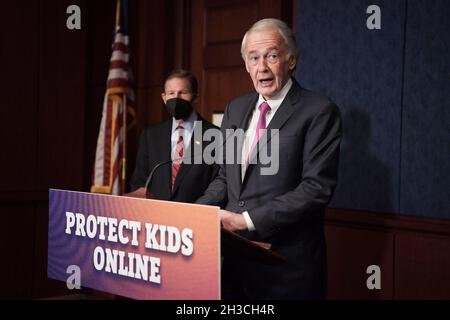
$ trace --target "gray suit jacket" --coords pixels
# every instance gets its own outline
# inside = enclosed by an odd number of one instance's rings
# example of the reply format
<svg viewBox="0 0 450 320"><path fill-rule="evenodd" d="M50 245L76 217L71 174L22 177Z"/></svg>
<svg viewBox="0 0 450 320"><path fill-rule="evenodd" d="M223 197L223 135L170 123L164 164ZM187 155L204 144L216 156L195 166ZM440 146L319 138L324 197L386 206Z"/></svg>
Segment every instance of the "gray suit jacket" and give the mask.
<svg viewBox="0 0 450 320"><path fill-rule="evenodd" d="M293 78L293 84L285 99L272 119L267 129L279 129L279 171L273 175L261 175L262 163L252 164L248 167L243 183L241 177L241 166L235 163L221 165L218 176L209 186L197 203L216 205L226 200L225 210L241 213L247 210L256 228L254 232L244 231L239 233L250 240L270 242L273 250L286 257L287 262L279 266L265 266L249 260L225 258L222 275L222 285L225 297L234 291L239 290L251 299L322 299L326 297L326 250L324 232L324 209L331 199L337 180L339 151L342 134L341 118L337 106L327 98L318 94L301 88ZM254 92L231 102L226 108L222 124L222 131L233 126L246 130L258 97L258 93ZM271 148L270 140L264 148Z"/></svg>

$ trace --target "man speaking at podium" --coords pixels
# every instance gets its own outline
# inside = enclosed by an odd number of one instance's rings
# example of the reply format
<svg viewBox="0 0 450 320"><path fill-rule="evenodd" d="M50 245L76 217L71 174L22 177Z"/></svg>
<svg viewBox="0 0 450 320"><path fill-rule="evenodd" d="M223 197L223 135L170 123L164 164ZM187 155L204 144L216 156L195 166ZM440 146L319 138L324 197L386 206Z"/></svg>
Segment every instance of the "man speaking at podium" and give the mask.
<svg viewBox="0 0 450 320"><path fill-rule="evenodd" d="M286 258L286 262L277 266L268 266L247 259L224 257L222 273L222 298L228 299L326 299L326 250L324 232L324 210L331 198L337 181L339 150L342 135L341 120L337 106L326 97L302 88L293 77L298 57L295 36L285 23L276 19L264 19L254 24L245 35L242 42L241 52L256 92L234 99L225 109L221 131L234 127L245 131L241 162L222 164L218 175L197 203L216 205L225 200L226 206L220 213L223 227L236 232L251 240L271 243L273 250ZM248 162L251 152L261 153L262 149L244 147L260 145L260 131L278 129L278 147L280 163L276 173L269 175L262 174L262 162Z"/></svg>
<svg viewBox="0 0 450 320"><path fill-rule="evenodd" d="M194 109L195 102L198 95L198 82L193 74L184 70L175 70L166 77L164 84L164 90L161 95L169 113L172 117L168 120L146 128L141 135L135 169L131 179L131 192L129 196L145 197L145 191L144 187L152 169L163 162L168 162L157 169L149 186L153 199L193 203L202 194L218 172L218 168L216 164L209 165L203 162L197 163L193 161L194 153L194 143L202 144L202 150L208 145L202 141L195 141L194 130L201 130L200 137L206 130L216 127L202 118ZM169 162L170 158L174 162Z"/></svg>

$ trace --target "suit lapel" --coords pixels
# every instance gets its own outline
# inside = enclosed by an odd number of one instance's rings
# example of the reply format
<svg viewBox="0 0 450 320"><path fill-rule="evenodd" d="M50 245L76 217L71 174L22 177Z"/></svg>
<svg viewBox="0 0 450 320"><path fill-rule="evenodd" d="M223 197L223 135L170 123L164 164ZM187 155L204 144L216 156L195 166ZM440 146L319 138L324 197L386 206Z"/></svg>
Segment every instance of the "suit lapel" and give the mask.
<svg viewBox="0 0 450 320"><path fill-rule="evenodd" d="M157 137L156 145L160 144L157 149L154 145L150 145L149 150L160 153L157 157L159 158L158 163L170 159L171 155L171 137L172 121L170 118L164 125L160 132L161 136ZM163 189L165 194L170 195L171 191L171 165L165 165L158 169L162 177L162 181L164 181L164 183L161 187L155 186L156 188Z"/></svg>
<svg viewBox="0 0 450 320"><path fill-rule="evenodd" d="M183 162L180 167L179 171L176 177L174 188L172 196L174 196L176 193L181 183L193 166L189 164L186 164ZM189 145L185 153L185 155L190 155L191 161L190 163L193 164L195 155L192 153L195 153L195 148L191 147L196 143L195 138L195 132L201 129L197 126L195 126L194 129ZM198 118L197 121L201 121L202 123L202 137L205 130L206 129L204 124L203 123L204 119L198 114ZM201 148L204 148L203 144Z"/></svg>
<svg viewBox="0 0 450 320"><path fill-rule="evenodd" d="M280 130L287 121L292 115L296 109L296 105L300 97L301 88L300 87L296 80L292 79L293 80L293 84L285 98L267 127L267 131L260 139L261 143L253 154L252 158L249 163L256 163L255 159L257 156L259 150L263 150L271 140L272 136L270 133L271 129L276 129ZM248 176L255 165L250 164L246 171L243 183L244 185L247 180Z"/></svg>
<svg viewBox="0 0 450 320"><path fill-rule="evenodd" d="M267 127L268 130L273 129L281 129L285 122L289 119L296 109L295 106L296 102L297 90L293 91L294 89L295 81L290 91L287 95L274 116ZM267 141L270 141L270 134L269 136Z"/></svg>
<svg viewBox="0 0 450 320"><path fill-rule="evenodd" d="M255 94L250 97L247 104L246 103L247 110L243 111L243 116L241 122L238 127L238 129L242 129L245 132L248 126L256 104L259 96L255 91ZM235 191L238 190L238 194L240 194L242 186L242 177L241 166L244 164L238 164L241 160L242 146L239 146L237 152L237 157L236 155L237 164L231 167L233 168L232 172L236 187Z"/></svg>

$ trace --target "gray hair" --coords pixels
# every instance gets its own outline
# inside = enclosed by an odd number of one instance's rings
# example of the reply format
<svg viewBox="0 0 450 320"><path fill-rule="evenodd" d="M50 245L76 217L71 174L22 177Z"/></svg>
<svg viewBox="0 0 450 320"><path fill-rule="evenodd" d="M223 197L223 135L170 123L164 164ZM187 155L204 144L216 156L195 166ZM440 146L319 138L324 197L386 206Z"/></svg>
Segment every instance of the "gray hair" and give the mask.
<svg viewBox="0 0 450 320"><path fill-rule="evenodd" d="M252 25L252 26L245 34L242 41L241 46L241 55L245 62L245 56L244 52L246 47L246 41L248 36L251 32L255 32L260 31L271 29L276 29L284 40L288 48L289 55L293 57L298 58L298 54L299 54L296 42L295 34L293 32L286 24L286 23L278 19L271 18L267 18L258 21Z"/></svg>

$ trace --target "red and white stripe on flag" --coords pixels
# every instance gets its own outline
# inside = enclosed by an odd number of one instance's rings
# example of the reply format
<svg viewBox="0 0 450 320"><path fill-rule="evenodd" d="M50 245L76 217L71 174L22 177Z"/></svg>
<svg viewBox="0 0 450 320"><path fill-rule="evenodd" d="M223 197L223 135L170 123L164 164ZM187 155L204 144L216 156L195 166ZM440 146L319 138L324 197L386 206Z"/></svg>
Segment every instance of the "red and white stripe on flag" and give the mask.
<svg viewBox="0 0 450 320"><path fill-rule="evenodd" d="M104 99L102 116L96 151L91 192L111 194L118 195L124 193L125 189L126 145L126 123L127 107L134 99L134 93L128 91L129 83L129 65L128 36L118 32L115 36L107 82L107 88ZM132 101L126 100L132 97ZM130 92L131 97L127 98Z"/></svg>

